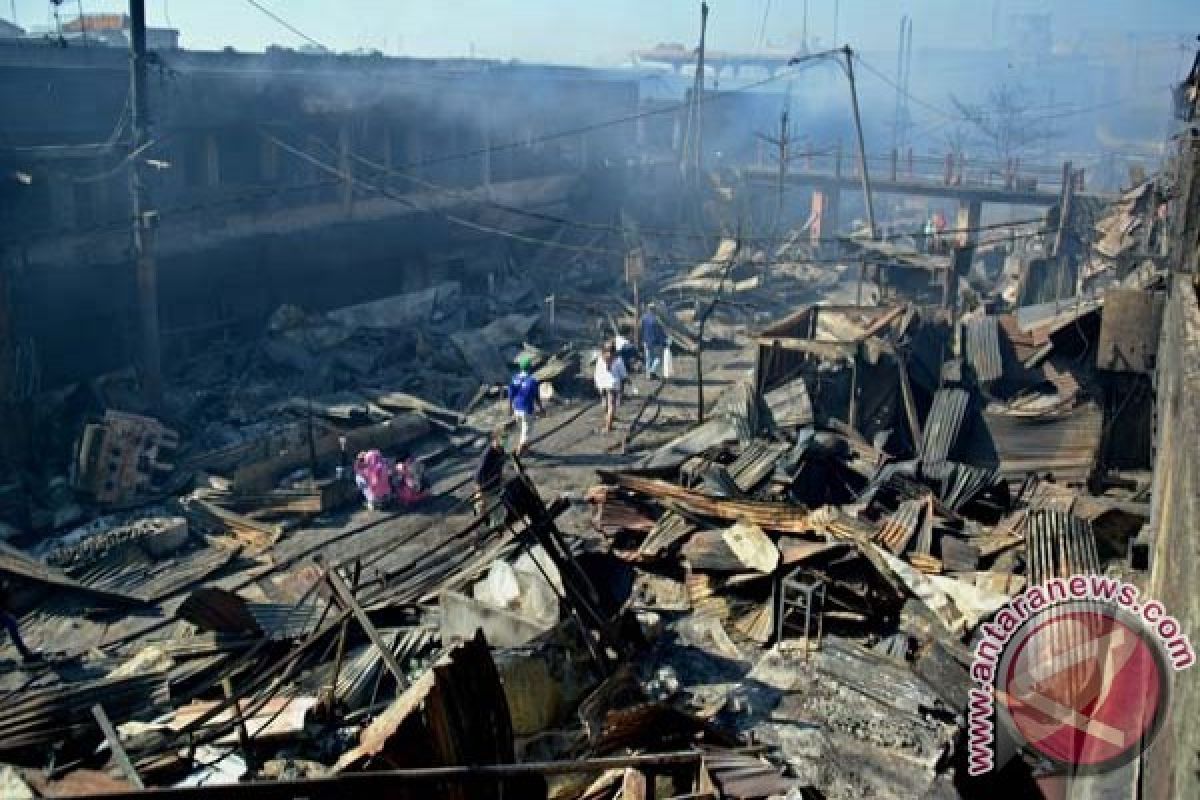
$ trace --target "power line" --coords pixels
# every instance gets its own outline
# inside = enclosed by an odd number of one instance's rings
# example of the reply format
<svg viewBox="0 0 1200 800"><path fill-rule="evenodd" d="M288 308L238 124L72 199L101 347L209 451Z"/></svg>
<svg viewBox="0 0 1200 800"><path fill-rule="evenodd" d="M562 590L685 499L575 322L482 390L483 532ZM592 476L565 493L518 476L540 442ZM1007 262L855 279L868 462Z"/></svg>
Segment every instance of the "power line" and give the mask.
<svg viewBox="0 0 1200 800"><path fill-rule="evenodd" d="M386 177L398 177L437 192L484 204L508 213L566 226L596 231L624 234L628 231L621 226L577 220L509 205L490 199L473 196L469 191L448 187L393 169L355 153L351 153L350 158L380 172ZM704 234L685 229L652 229L638 228L638 234L644 236L699 239L705 241L718 238L721 234ZM1040 217L989 225L944 230L943 233L972 233L1041 222ZM775 242L778 236L738 236L742 242ZM824 243L835 243L844 237L828 237L817 241ZM908 234L893 234L881 239L893 239L904 238ZM322 141L323 146L330 149L328 144ZM804 156L802 152L792 157Z"/></svg>
<svg viewBox="0 0 1200 800"><path fill-rule="evenodd" d="M766 0L763 15L760 26L758 41L758 45L759 51L763 49L765 42L766 28L771 8L771 0Z"/></svg>
<svg viewBox="0 0 1200 800"><path fill-rule="evenodd" d="M346 182L386 197L417 211L439 215L454 223L482 232L531 243L570 250L624 256L624 250L591 246L566 244L478 223L448 212L422 206L411 198L394 192L387 187L366 181L310 154L270 134L260 131L261 135L285 151ZM626 230L619 226L575 220L473 197L462 190L446 187L409 176L403 176L437 191L495 207L506 212L564 226L601 232L624 234ZM943 234L970 233L1042 222L1040 218L942 231ZM708 236L680 229L641 231L648 235L709 239L719 237L719 233ZM351 154L352 158L380 171L396 172L355 154ZM740 241L776 241L777 237L740 237ZM845 241L847 237L831 237L817 241L825 244ZM910 234L894 234L885 238L896 239L905 238ZM688 255L684 263L694 263L696 258Z"/></svg>
<svg viewBox="0 0 1200 800"><path fill-rule="evenodd" d="M867 62L856 52L855 59L862 67L903 95L907 99L940 116L950 118L962 118L961 114L948 111L912 94L910 91L894 81L882 71L876 68Z"/></svg>
<svg viewBox="0 0 1200 800"><path fill-rule="evenodd" d="M302 31L274 12L264 6L256 0L244 0L250 5L258 10L286 29L322 50L331 51L331 49L312 37Z"/></svg>
<svg viewBox="0 0 1200 800"><path fill-rule="evenodd" d="M340 178L353 186L360 186L402 204L418 212L435 214L455 224L484 233L487 233L528 243L582 252L625 255L623 251L584 245L573 245L532 237L479 223L451 213L434 209L424 208L411 199L395 193L387 188L371 184L269 134L262 133L278 147L330 174Z"/></svg>
<svg viewBox="0 0 1200 800"><path fill-rule="evenodd" d="M403 163L398 168L410 169L481 156L487 154L522 148L554 140L573 137L655 116L674 113L688 109L691 104L687 101L659 108L647 110L582 126L557 131L526 139L517 140L485 147ZM790 67L800 67L819 60L843 54L841 50L829 50L793 58L789 63L789 68L778 71L774 75L739 87L738 92L755 89L782 79L793 76L803 70ZM705 93L699 100L700 105L718 101L731 96L733 92Z"/></svg>
<svg viewBox="0 0 1200 800"><path fill-rule="evenodd" d="M1074 107L1064 104L1031 105L1021 109L1022 119L1030 121L1055 119L1088 114L1101 110L1141 102L1142 98L1125 98L1103 102L1088 106ZM971 118L961 112L949 111L915 95L899 85L883 72L869 64L856 53L855 57L861 66L911 101L942 117L948 122L974 122ZM1046 110L1053 112L1044 114L1028 114L1024 112ZM985 117L993 115L984 109L980 114Z"/></svg>

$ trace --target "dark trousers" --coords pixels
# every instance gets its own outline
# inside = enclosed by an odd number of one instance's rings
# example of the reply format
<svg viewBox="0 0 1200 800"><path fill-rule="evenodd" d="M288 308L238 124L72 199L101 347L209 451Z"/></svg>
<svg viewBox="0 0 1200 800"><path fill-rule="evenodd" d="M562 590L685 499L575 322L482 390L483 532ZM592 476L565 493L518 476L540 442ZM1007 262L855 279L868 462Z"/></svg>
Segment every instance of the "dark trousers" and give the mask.
<svg viewBox="0 0 1200 800"><path fill-rule="evenodd" d="M0 624L8 633L14 645L23 658L28 658L32 653L26 645L20 635L18 623L16 619L6 611L0 611Z"/></svg>

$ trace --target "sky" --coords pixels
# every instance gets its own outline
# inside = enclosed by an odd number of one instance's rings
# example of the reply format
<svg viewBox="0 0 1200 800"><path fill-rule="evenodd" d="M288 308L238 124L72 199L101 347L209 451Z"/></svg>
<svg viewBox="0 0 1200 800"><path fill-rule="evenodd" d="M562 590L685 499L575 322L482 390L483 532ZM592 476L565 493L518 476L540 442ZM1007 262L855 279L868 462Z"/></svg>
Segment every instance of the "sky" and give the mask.
<svg viewBox="0 0 1200 800"><path fill-rule="evenodd" d="M383 0L255 0L304 33L334 50L377 49L389 55L432 56L466 56L602 66L627 64L630 51L668 41L694 46L699 30L699 0ZM992 43L993 23L1016 11L1051 11L1056 36L1070 33L1069 27L1116 32L1198 33L1200 17L1194 0L711 0L708 44L714 49L744 51L767 49L795 52L801 40L807 6L807 31L818 48L833 43L836 11L837 41L868 52L894 50L900 19L906 13L914 18L914 47L986 47ZM149 25L179 28L183 48L218 49L229 45L240 51L262 51L267 45L300 46L306 41L254 7L250 0L146 0ZM24 27L53 25L49 0L0 0L0 16L13 16ZM128 5L120 0L64 0L63 19L74 17L81 2L86 12L121 11Z"/></svg>

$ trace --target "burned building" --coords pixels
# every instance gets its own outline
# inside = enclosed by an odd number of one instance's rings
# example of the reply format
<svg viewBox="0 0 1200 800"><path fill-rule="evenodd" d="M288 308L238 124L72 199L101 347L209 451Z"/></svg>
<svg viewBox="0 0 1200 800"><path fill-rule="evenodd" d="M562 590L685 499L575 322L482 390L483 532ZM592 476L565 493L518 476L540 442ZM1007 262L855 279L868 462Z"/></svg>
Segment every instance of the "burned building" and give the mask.
<svg viewBox="0 0 1200 800"><path fill-rule="evenodd" d="M609 220L619 202L636 142L633 124L607 124L581 136L545 135L634 115L638 108L637 80L584 70L474 61L435 61L274 51L263 53L157 51L150 78L152 144L134 157L127 152L128 57L120 48L59 47L47 42L7 39L0 48L3 121L0 126L0 230L13 338L45 388L98 374L126 363L132 354L134 290L129 262L129 186L124 161L142 159L156 216L163 336L168 357L186 355L194 341L255 328L282 302L324 309L402 290L425 288L449 276L481 282L506 264L505 241L479 231L498 224L513 234L554 231L553 214ZM506 205L531 213L506 213Z"/></svg>
<svg viewBox="0 0 1200 800"><path fill-rule="evenodd" d="M1181 129L1165 168L1110 197L1085 192L1069 163L1053 189L989 168L906 169L895 152L874 191L866 173L879 159L765 170L756 129L775 120L780 93L728 89L651 99L639 71L271 50L260 54L151 48L148 117L140 114L138 20L132 19L133 67L118 46L17 38L1 42L0 125L0 619L0 784L16 796L342 797L361 789L393 797L612 800L1094 796L1193 797L1197 702L1195 562L1198 182L1196 130ZM823 192L871 200L872 191L960 205L955 228L881 210L882 223L822 229ZM984 225L984 203L1052 209ZM821 198L805 212L780 198L790 184L815 186ZM162 335L162 392L138 348ZM766 84L786 75L785 58L762 57ZM147 256L156 258L157 290L145 283ZM655 52L691 64L684 47Z"/></svg>

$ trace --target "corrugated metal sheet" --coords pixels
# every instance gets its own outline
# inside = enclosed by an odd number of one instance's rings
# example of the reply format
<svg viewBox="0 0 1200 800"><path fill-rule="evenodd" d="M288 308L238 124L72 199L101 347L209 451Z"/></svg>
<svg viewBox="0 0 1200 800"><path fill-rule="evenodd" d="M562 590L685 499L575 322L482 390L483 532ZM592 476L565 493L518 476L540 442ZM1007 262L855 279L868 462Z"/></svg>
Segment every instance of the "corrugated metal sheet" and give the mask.
<svg viewBox="0 0 1200 800"><path fill-rule="evenodd" d="M984 316L969 320L965 326L965 352L967 361L973 369L978 381L984 384L998 380L1003 374L1003 364L999 344L999 332L996 318L992 316Z"/></svg>
<svg viewBox="0 0 1200 800"><path fill-rule="evenodd" d="M639 464L640 468L653 469L678 467L689 458L711 448L735 442L748 442L752 440L759 427L758 404L752 383L742 382L731 387L721 394L706 421L645 457Z"/></svg>
<svg viewBox="0 0 1200 800"><path fill-rule="evenodd" d="M165 673L152 673L116 678L108 678L11 693L6 699L4 713L0 715L0 754L45 745L68 738L99 741L102 737L91 713L92 706L100 702L113 720L124 720L166 705L169 698Z"/></svg>
<svg viewBox="0 0 1200 800"><path fill-rule="evenodd" d="M957 511L977 495L992 486L998 480L995 468L974 466L966 464L947 462L947 470L940 484L939 496L944 506L953 511Z"/></svg>
<svg viewBox="0 0 1200 800"><path fill-rule="evenodd" d="M786 449L786 445L755 440L747 445L736 460L728 466L728 472L741 492L749 493L759 486L774 470L777 463Z"/></svg>
<svg viewBox="0 0 1200 800"><path fill-rule="evenodd" d="M925 474L939 476L945 468L945 464L962 430L969 403L970 397L966 390L951 388L938 390L935 394L931 408L925 423L921 452L922 470Z"/></svg>
<svg viewBox="0 0 1200 800"><path fill-rule="evenodd" d="M743 493L725 466L720 464L710 463L704 470L700 480L703 488L710 496L724 498L737 498L742 497Z"/></svg>
<svg viewBox="0 0 1200 800"><path fill-rule="evenodd" d="M899 555L904 552L921 525L925 510L929 503L925 500L905 500L894 512L884 519L876 540L894 554Z"/></svg>
<svg viewBox="0 0 1200 800"><path fill-rule="evenodd" d="M270 639L279 641L298 639L316 629L322 613L323 606L314 600L299 605L268 603L247 603L247 610L260 628Z"/></svg>
<svg viewBox="0 0 1200 800"><path fill-rule="evenodd" d="M1006 409L985 409L983 420L993 453L978 453L978 457L995 458L998 476L1009 481L1019 481L1029 474L1052 475L1057 482L1077 484L1086 482L1095 465L1100 446L1103 424L1103 412L1097 405L1089 403L1064 411L1056 411L1040 414L1013 413Z"/></svg>
<svg viewBox="0 0 1200 800"><path fill-rule="evenodd" d="M776 425L784 428L801 427L812 424L814 420L813 408L804 378L797 378L764 394L764 401Z"/></svg>
<svg viewBox="0 0 1200 800"><path fill-rule="evenodd" d="M803 533L810 530L809 513L805 507L792 504L718 498L690 490L665 481L628 474L600 471L601 477L607 482L667 504L674 503L689 513L734 522L743 519L769 531Z"/></svg>
<svg viewBox="0 0 1200 800"><path fill-rule="evenodd" d="M1056 510L1040 509L1030 512L1026 519L1026 542L1030 581L1031 585L1041 584L1053 578L1065 578L1079 574L1099 574L1101 570L1095 537L1090 523L1076 516Z"/></svg>

